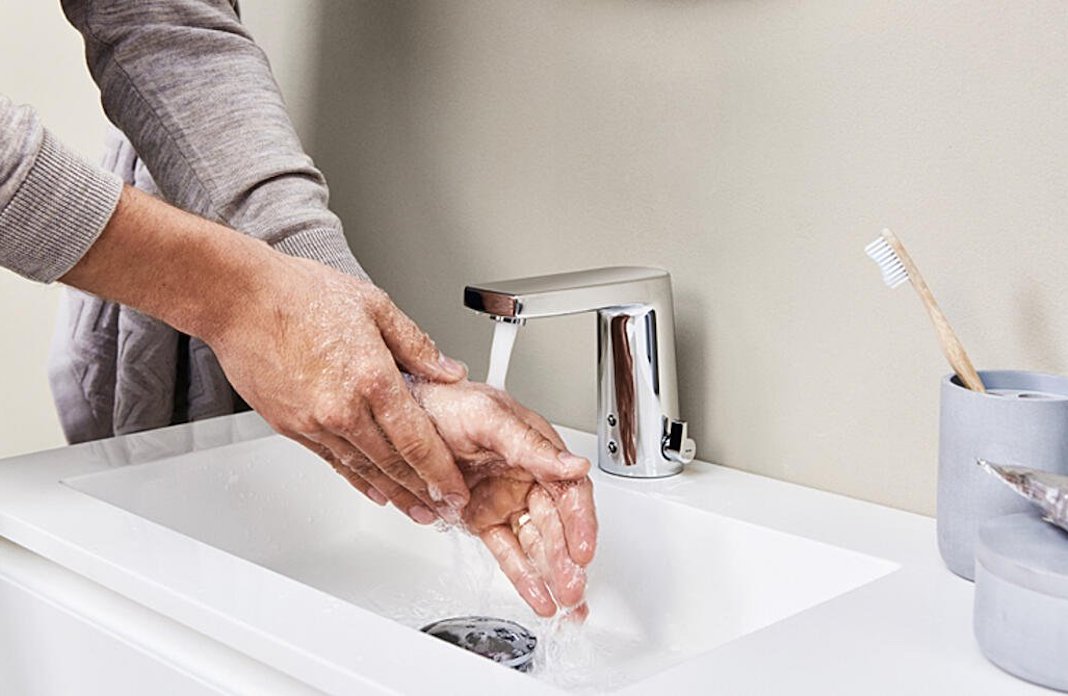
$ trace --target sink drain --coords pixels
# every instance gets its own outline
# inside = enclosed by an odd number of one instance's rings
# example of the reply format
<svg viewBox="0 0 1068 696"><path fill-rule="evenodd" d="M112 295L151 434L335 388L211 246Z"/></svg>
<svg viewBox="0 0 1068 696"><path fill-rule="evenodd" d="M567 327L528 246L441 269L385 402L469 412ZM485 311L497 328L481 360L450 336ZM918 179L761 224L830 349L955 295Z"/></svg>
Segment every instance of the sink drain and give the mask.
<svg viewBox="0 0 1068 696"><path fill-rule="evenodd" d="M504 665L523 672L529 671L533 665L533 654L538 640L528 629L513 621L481 616L470 616L443 619L424 626L421 631Z"/></svg>

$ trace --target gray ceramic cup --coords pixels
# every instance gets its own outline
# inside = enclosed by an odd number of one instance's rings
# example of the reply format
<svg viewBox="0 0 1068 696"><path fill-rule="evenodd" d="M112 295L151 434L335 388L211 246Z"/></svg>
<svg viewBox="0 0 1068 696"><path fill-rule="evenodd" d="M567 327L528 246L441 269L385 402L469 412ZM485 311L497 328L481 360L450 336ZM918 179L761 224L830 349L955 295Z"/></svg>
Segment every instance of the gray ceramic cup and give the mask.
<svg viewBox="0 0 1068 696"><path fill-rule="evenodd" d="M979 526L988 519L1031 510L1032 505L975 464L980 458L1003 464L1012 464L1068 474L1068 378L1055 375L1021 371L984 371L979 373L989 393L983 394L966 389L954 375L943 378L941 386L938 487L937 496L937 533L940 553L948 568L959 576L973 581L975 550Z"/></svg>

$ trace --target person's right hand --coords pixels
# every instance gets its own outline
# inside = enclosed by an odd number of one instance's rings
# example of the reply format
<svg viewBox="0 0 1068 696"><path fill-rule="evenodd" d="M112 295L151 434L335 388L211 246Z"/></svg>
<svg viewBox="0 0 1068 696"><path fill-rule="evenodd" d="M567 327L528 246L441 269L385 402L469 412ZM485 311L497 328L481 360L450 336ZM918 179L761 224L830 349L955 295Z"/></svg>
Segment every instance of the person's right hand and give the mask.
<svg viewBox="0 0 1068 696"><path fill-rule="evenodd" d="M253 298L237 298L226 324L206 338L235 389L277 431L312 449L337 467L356 488L381 505L391 500L417 523L428 524L441 517L455 520L469 499L469 491L454 460L426 413L414 400L398 367L428 380L451 383L466 377L466 368L441 354L429 337L374 284L345 276L318 263L271 253L269 267L263 269L264 287L255 288Z"/></svg>
<svg viewBox="0 0 1068 696"><path fill-rule="evenodd" d="M204 340L214 351L230 383L275 429L307 446L352 474L350 482L375 501L417 501L401 508L417 522L430 523L437 515L455 519L470 497L458 467L428 417L411 396L397 365L430 381L454 382L465 378L465 367L442 356L429 338L373 284L345 276L317 262L284 255L263 243L126 186L104 229L82 258L59 279L64 283L159 318L179 330Z"/></svg>

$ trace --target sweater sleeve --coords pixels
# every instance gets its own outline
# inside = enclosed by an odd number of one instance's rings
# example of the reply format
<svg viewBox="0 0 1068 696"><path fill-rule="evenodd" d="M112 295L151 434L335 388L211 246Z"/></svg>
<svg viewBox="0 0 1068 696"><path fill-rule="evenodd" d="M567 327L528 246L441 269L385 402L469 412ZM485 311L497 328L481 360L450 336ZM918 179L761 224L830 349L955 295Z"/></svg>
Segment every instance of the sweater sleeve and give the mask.
<svg viewBox="0 0 1068 696"><path fill-rule="evenodd" d="M35 112L29 107L16 105L0 95L0 265L32 280L49 283L62 276L81 259L103 230L114 211L123 188L120 179L91 165L62 144L44 128Z"/></svg>
<svg viewBox="0 0 1068 696"><path fill-rule="evenodd" d="M328 190L322 174L304 152L293 127L266 58L237 17L234 7L226 0L63 0L64 13L84 37L88 67L99 87L105 114L125 133L148 168L164 197L176 206L227 225L262 240L288 254L314 259L353 275L366 277L348 247L338 218L328 209Z"/></svg>

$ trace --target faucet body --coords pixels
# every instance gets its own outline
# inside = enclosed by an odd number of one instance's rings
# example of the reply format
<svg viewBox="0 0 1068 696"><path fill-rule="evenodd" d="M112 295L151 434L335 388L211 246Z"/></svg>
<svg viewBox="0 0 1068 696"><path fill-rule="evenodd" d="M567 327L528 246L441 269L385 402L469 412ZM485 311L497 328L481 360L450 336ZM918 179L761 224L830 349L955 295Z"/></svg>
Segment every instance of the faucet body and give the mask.
<svg viewBox="0 0 1068 696"><path fill-rule="evenodd" d="M660 269L640 267L610 267L467 286L464 295L464 306L503 321L521 322L531 319L594 311L598 314L598 466L608 473L639 478L654 478L678 474L695 453L695 446L679 413L672 295L669 273Z"/></svg>

